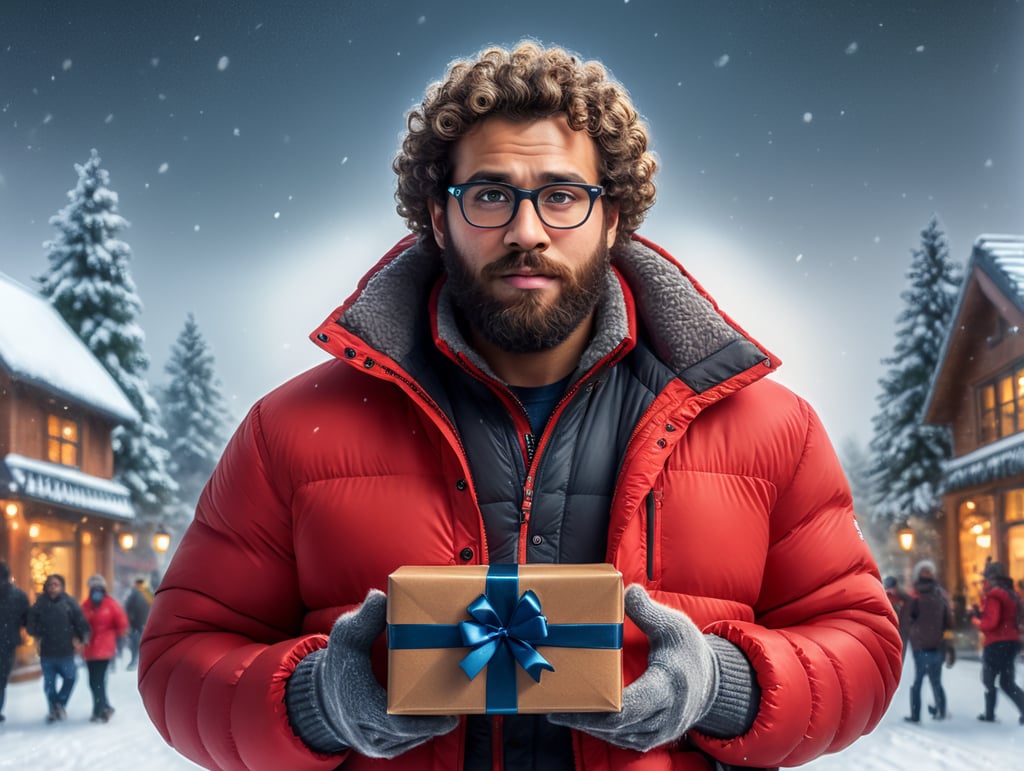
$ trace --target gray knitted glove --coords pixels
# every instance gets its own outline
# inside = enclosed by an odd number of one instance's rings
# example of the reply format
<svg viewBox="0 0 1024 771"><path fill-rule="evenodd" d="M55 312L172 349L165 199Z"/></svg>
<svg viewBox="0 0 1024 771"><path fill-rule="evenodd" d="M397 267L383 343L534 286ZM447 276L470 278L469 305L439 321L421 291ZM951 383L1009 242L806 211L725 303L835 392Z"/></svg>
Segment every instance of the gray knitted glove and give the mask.
<svg viewBox="0 0 1024 771"><path fill-rule="evenodd" d="M644 674L624 689L622 711L618 713L570 713L549 715L549 720L553 723L582 731L617 746L642 752L678 739L710 710L718 689L718 670L716 656L701 632L684 613L653 601L641 585L631 585L625 591L625 612L649 639L648 667Z"/></svg>
<svg viewBox="0 0 1024 771"><path fill-rule="evenodd" d="M294 691L286 694L289 715L299 734L315 749L322 752L339 751L347 747L368 757L393 758L435 737L452 731L460 722L457 716L417 716L389 715L386 711L386 692L378 683L371 669L370 651L374 640L384 631L386 620L386 595L378 590L371 590L360 607L341 616L333 626L326 649L312 653L298 667L305 667L312 658L312 681L315 698L310 698L307 690L301 682L309 672L296 671L292 678L301 681ZM324 746L323 741L329 737L336 740L333 747ZM331 731L317 730L316 723L322 721ZM308 742L315 735L320 741Z"/></svg>

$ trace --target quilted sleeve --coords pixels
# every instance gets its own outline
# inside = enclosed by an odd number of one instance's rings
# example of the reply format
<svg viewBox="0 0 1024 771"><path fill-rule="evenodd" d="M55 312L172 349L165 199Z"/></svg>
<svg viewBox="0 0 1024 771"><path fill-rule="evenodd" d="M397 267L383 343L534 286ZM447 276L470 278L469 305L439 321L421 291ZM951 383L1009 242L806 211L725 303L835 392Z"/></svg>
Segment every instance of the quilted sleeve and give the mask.
<svg viewBox="0 0 1024 771"><path fill-rule="evenodd" d="M898 684L901 670L901 643L897 620L882 587L876 565L855 519L849 488L836 455L817 416L805 402L798 400L800 419L789 421L795 436L774 438L784 444L788 439L803 447L798 459L777 480L779 496L771 514L768 552L754 622L720 621L704 630L722 636L742 648L753 666L761 689L761 706L752 728L740 737L724 740L692 735L693 741L720 762L742 766L797 766L825 753L839 751L874 728L885 712Z"/></svg>
<svg viewBox="0 0 1024 771"><path fill-rule="evenodd" d="M303 603L299 595L287 492L276 488L268 469L268 459L260 428L260 404L256 405L237 430L201 497L194 520L182 540L157 591L141 644L139 686L147 712L165 740L182 754L204 767L226 769L308 769L337 767L341 758L316 755L289 728L284 701L284 684L298 662L310 652L327 645L324 635L302 635Z"/></svg>

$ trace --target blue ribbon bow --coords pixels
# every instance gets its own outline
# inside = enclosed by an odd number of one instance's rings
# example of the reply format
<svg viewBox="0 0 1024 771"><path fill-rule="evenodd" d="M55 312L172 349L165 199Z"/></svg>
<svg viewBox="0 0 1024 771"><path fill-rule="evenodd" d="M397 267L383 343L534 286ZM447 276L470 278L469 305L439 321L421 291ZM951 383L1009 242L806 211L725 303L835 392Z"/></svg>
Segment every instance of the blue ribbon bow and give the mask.
<svg viewBox="0 0 1024 771"><path fill-rule="evenodd" d="M460 666L470 679L474 679L503 647L507 648L506 661L510 654L536 682L540 682L542 670L555 671L553 667L533 646L542 643L548 636L547 620L541 611L540 601L532 590L527 590L519 599L509 619L502 619L486 595L479 596L467 609L473 621L463 621L459 625L464 644L474 649L460 662Z"/></svg>

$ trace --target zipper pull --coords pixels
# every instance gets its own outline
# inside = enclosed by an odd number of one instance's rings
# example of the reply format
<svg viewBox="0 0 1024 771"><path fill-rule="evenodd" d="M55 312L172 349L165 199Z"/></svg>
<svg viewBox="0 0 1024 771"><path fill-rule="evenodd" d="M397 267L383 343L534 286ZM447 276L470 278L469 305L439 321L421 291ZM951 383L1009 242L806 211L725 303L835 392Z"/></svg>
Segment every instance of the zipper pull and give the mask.
<svg viewBox="0 0 1024 771"><path fill-rule="evenodd" d="M528 464L532 462L537 444L537 439L535 434L531 433L524 434L524 440L527 452L527 456Z"/></svg>

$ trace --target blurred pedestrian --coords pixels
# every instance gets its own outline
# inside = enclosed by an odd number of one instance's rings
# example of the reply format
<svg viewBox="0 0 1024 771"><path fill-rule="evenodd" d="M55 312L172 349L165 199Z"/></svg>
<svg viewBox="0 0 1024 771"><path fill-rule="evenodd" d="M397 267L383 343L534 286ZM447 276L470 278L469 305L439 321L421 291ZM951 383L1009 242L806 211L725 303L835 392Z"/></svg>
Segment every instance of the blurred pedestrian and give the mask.
<svg viewBox="0 0 1024 771"><path fill-rule="evenodd" d="M905 617L905 612L906 606L910 599L910 595L901 589L898 577L890 575L885 578L883 582L883 586L899 621L900 630L900 634L903 646L903 654L904 660L908 646L908 638L907 623Z"/></svg>
<svg viewBox="0 0 1024 771"><path fill-rule="evenodd" d="M932 688L934 704L929 711L936 720L946 719L946 695L941 682L942 666L945 660L944 632L952 627L952 611L945 593L936 580L934 563L929 560L922 560L915 565L913 572L914 583L913 592L904 608L908 636L912 647L915 667L914 679L910 691L910 714L905 721L916 723L920 721L921 707L921 692L923 681L927 677Z"/></svg>
<svg viewBox="0 0 1024 771"><path fill-rule="evenodd" d="M108 722L114 711L108 700L106 687L107 669L117 650L117 641L128 633L128 620L124 611L118 602L108 594L106 580L101 574L93 574L87 581L89 595L82 605L82 610L92 630L91 637L83 652L89 675L89 685L93 701L91 722Z"/></svg>
<svg viewBox="0 0 1024 771"><path fill-rule="evenodd" d="M13 668L16 650L22 640L22 628L26 625L29 604L26 593L11 583L9 565L0 559L0 724L6 719L3 713L7 684Z"/></svg>
<svg viewBox="0 0 1024 771"><path fill-rule="evenodd" d="M75 655L80 652L90 636L90 627L78 603L65 592L66 583L63 575L51 574L45 579L43 592L38 595L28 614L27 632L36 640L43 677L43 685L49 709L46 719L48 723L66 719L66 705L75 684L77 671ZM59 677L62 682L58 690L57 683Z"/></svg>
<svg viewBox="0 0 1024 771"><path fill-rule="evenodd" d="M125 609L130 627L128 639L128 646L132 657L126 669L130 671L137 669L140 640L148 617L152 600L152 593L146 583L145 579L140 577L136 579L125 601Z"/></svg>
<svg viewBox="0 0 1024 771"><path fill-rule="evenodd" d="M978 715L979 720L989 722L995 721L995 708L997 695L996 682L1016 706L1020 714L1019 723L1024 726L1024 691L1015 683L1015 659L1021 648L1018 626L1018 605L1020 601L1013 589L1013 582L1001 562L988 562L983 573L983 596L980 610L971 621L984 634L984 645L982 653L982 680L985 690L984 712Z"/></svg>

